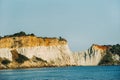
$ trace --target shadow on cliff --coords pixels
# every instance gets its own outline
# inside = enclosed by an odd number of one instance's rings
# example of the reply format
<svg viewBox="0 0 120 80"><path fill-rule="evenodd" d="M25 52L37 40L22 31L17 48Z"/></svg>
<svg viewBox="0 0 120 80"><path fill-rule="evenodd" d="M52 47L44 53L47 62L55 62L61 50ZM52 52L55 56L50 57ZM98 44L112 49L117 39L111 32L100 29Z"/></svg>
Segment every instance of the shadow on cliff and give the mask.
<svg viewBox="0 0 120 80"><path fill-rule="evenodd" d="M30 60L28 58L23 55L18 53L17 50L11 50L12 56L12 60L18 62L19 63L23 63L25 61Z"/></svg>

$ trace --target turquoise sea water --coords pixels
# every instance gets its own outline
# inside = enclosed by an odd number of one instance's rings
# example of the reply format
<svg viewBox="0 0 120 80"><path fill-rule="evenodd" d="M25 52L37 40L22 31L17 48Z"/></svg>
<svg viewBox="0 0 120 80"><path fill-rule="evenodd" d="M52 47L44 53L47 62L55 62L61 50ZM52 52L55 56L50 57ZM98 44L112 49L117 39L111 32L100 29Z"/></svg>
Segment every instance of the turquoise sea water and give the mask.
<svg viewBox="0 0 120 80"><path fill-rule="evenodd" d="M36 68L22 69L6 70L0 70L0 80L120 80L120 66L89 66L85 67L84 65L84 67L80 66L79 67L73 66L75 67L59 67L43 68Z"/></svg>

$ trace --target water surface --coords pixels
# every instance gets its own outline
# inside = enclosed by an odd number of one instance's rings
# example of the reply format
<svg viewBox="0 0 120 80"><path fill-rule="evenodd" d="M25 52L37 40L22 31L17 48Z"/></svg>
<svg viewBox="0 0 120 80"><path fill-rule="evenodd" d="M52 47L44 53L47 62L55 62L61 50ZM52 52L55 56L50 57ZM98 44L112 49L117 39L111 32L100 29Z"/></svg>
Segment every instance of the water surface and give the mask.
<svg viewBox="0 0 120 80"><path fill-rule="evenodd" d="M78 67L74 66L75 67L59 67L43 68L36 68L22 69L6 70L0 70L0 80L120 80L120 66L89 66L85 67L79 66Z"/></svg>

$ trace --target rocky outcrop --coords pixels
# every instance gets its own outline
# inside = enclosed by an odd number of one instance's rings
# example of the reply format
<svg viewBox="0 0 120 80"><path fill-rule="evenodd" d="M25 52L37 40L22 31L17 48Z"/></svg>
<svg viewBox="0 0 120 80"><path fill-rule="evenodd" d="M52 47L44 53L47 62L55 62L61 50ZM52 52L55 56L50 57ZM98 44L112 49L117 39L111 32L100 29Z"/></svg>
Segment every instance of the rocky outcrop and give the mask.
<svg viewBox="0 0 120 80"><path fill-rule="evenodd" d="M74 61L72 57L72 53L69 48L66 40L62 38L44 38L33 36L20 36L18 37L7 37L0 39L0 52L1 64L4 58L5 59L11 61L9 62L11 63L7 64L4 65L10 68L14 66L13 65L17 67L19 68L20 67L28 67L29 64L29 67L34 66L40 67L44 65L45 66L60 66L73 65ZM41 61L34 61L33 58L34 57L38 58L36 59L41 59ZM17 66L16 65L17 63Z"/></svg>
<svg viewBox="0 0 120 80"><path fill-rule="evenodd" d="M105 55L108 48L107 46L102 46L94 44L87 50L82 52L75 52L73 55L76 66L77 65L87 66L90 65L88 66L93 65L91 66L95 65L98 65L103 56Z"/></svg>
<svg viewBox="0 0 120 80"><path fill-rule="evenodd" d="M7 68L5 69L12 68L21 68L38 67L42 67L59 66L70 66L74 65L79 66L91 66L100 64L101 61L104 60L104 56L106 55L109 48L108 46L99 46L101 45L93 44L88 50L81 52L72 52L69 48L67 41L67 40L64 39L60 37L61 38L50 38L44 37L46 38L41 37L37 37L33 35L27 35L27 36L22 33L22 35L18 36L18 34L14 36L9 36L1 38L0 39L0 68L2 69ZM114 60L120 60L120 59L119 55L115 55L113 56Z"/></svg>
<svg viewBox="0 0 120 80"><path fill-rule="evenodd" d="M120 51L119 53L120 49L120 45L118 44L114 45L109 45L109 49L107 51L106 55L104 55L99 63L99 65L120 65Z"/></svg>

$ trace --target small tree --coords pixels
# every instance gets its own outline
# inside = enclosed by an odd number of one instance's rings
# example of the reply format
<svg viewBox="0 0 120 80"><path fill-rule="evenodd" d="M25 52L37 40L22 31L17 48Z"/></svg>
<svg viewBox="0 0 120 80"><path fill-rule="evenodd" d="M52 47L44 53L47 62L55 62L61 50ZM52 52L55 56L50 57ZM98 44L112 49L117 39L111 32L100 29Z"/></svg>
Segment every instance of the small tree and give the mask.
<svg viewBox="0 0 120 80"><path fill-rule="evenodd" d="M22 31L21 32L13 34L13 36L26 36L26 33Z"/></svg>
<svg viewBox="0 0 120 80"><path fill-rule="evenodd" d="M60 36L59 39L61 41L68 41Z"/></svg>

